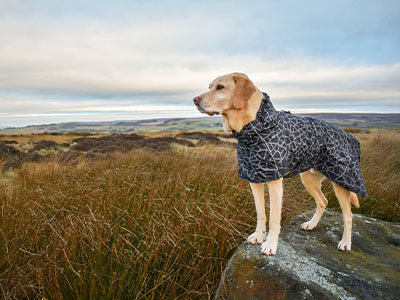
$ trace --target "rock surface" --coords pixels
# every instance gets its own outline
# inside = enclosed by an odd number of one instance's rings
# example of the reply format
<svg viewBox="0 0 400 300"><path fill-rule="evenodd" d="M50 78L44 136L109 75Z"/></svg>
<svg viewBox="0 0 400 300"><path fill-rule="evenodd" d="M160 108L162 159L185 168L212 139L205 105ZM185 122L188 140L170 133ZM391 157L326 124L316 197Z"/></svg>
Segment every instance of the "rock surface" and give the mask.
<svg viewBox="0 0 400 300"><path fill-rule="evenodd" d="M314 212L308 212L293 218L282 227L278 248L277 256L266 256L260 254L260 245L251 245L244 242L235 252L225 268L216 297L217 300L250 299L320 299L400 299L400 223L387 222L355 214L353 218L352 251L348 252L342 252L336 249L337 245L341 238L343 229L342 212L326 211L317 227L312 231L307 232L300 229L300 224L310 219Z"/></svg>

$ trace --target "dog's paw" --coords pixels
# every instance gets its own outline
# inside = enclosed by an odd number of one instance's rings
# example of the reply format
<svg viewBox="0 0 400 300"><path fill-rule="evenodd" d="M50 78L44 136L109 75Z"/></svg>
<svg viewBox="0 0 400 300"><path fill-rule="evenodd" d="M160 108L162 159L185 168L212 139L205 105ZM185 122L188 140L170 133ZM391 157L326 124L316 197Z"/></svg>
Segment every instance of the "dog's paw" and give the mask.
<svg viewBox="0 0 400 300"><path fill-rule="evenodd" d="M247 238L248 243L253 244L262 244L265 234L264 232L258 232L256 231Z"/></svg>
<svg viewBox="0 0 400 300"><path fill-rule="evenodd" d="M278 243L278 238L273 238L269 236L268 235L267 241L262 244L261 249L261 253L269 256L274 255L276 254Z"/></svg>
<svg viewBox="0 0 400 300"><path fill-rule="evenodd" d="M316 226L318 224L311 219L310 221L306 222L305 222L300 226L302 230L308 231L313 230Z"/></svg>
<svg viewBox="0 0 400 300"><path fill-rule="evenodd" d="M346 240L342 239L339 243L337 248L342 251L351 251L351 240Z"/></svg>

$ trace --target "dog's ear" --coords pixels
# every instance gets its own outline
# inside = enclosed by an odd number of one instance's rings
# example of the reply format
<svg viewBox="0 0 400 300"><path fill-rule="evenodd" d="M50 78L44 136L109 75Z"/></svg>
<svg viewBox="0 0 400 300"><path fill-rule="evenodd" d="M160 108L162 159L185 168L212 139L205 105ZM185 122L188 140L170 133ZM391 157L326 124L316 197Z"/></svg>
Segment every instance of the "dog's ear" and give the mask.
<svg viewBox="0 0 400 300"><path fill-rule="evenodd" d="M232 77L235 83L235 86L233 98L233 106L238 109L239 109L243 108L246 103L250 98L252 94L256 91L256 89L254 85L248 78L241 76L236 76L236 75Z"/></svg>

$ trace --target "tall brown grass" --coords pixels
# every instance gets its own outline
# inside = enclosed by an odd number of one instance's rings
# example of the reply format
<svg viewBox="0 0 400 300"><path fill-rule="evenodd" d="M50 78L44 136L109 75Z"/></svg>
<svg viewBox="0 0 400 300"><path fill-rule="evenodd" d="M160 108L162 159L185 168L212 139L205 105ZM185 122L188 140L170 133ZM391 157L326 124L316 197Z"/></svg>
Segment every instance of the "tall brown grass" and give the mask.
<svg viewBox="0 0 400 300"><path fill-rule="evenodd" d="M396 131L376 131L375 133L362 140L361 168L367 189L368 199L362 198L359 199L360 205L359 209L353 208L353 212L360 213L373 217L388 221L400 221L400 134ZM326 191L329 207L340 207L332 189L327 186Z"/></svg>
<svg viewBox="0 0 400 300"><path fill-rule="evenodd" d="M235 150L229 147L208 146L196 148L177 147L174 151L158 152L137 149L130 152L96 161L81 160L77 166L65 166L56 161L22 165L9 185L0 186L0 298L9 299L128 299L212 299L220 279L221 273L230 255L255 227L255 211L251 192L247 183L238 179ZM370 199L361 199L361 212L386 219L400 221L398 176L400 161L397 155L400 140L380 135L363 143L362 165ZM285 181L283 223L292 216L314 208L314 202L304 189L297 177ZM330 186L325 188L332 207L336 206Z"/></svg>

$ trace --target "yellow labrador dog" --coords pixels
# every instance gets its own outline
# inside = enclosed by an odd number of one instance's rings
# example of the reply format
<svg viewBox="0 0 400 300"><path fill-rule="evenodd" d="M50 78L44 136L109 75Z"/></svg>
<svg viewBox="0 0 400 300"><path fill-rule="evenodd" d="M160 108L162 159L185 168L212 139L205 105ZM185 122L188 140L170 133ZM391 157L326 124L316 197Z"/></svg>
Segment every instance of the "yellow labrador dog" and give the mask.
<svg viewBox="0 0 400 300"><path fill-rule="evenodd" d="M248 242L254 244L262 244L261 253L268 255L275 255L277 250L280 228L283 187L282 183L283 179L299 174L306 189L316 201L317 209L311 220L302 224L301 228L305 230L312 230L318 223L327 204L327 200L321 191L321 182L326 178L332 181L333 186L343 212L344 224L344 234L337 248L343 251L351 251L351 234L352 222L351 203L358 207L358 199L356 193L366 197L366 191L359 168L360 150L358 141L353 137L337 127L320 120L295 116L287 112L277 112L272 105L268 95L260 91L249 79L245 74L233 73L216 78L210 83L208 91L192 99L200 112L211 115L221 114L225 131L231 131L238 140L239 177L250 182L251 189L254 197L257 215L257 223L255 232L248 237ZM266 220L264 196L264 183L268 184L270 199L269 230L265 243L264 239L266 232Z"/></svg>

